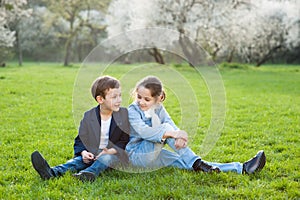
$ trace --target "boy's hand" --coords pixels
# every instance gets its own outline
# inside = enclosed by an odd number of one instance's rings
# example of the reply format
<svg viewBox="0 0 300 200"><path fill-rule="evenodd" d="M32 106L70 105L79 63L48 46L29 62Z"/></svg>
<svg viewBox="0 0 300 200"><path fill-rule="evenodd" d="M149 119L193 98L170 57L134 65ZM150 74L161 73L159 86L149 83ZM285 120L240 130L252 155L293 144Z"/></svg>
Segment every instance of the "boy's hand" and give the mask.
<svg viewBox="0 0 300 200"><path fill-rule="evenodd" d="M85 150L81 152L82 158L84 163L88 164L92 161L94 160L94 155L92 153L88 152Z"/></svg>

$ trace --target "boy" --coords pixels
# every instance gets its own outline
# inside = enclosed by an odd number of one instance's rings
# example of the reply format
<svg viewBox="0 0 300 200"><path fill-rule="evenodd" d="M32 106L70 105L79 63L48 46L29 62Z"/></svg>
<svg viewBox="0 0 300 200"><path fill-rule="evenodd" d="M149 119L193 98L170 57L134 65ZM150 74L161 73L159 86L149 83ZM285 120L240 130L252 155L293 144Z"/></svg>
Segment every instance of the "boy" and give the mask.
<svg viewBox="0 0 300 200"><path fill-rule="evenodd" d="M75 139L74 146L74 158L63 164L51 168L41 154L38 151L32 152L31 159L34 169L38 172L42 179L46 180L55 177L61 176L67 172L68 170L78 172L72 176L84 181L88 181L93 182L98 175L103 171L111 167L119 162L125 164L129 161L124 149L129 140L129 129L128 112L126 108L120 107L122 99L121 96L121 89L119 81L112 77L108 76L102 76L95 80L91 88L92 95L99 105L86 112L80 123L78 135Z"/></svg>

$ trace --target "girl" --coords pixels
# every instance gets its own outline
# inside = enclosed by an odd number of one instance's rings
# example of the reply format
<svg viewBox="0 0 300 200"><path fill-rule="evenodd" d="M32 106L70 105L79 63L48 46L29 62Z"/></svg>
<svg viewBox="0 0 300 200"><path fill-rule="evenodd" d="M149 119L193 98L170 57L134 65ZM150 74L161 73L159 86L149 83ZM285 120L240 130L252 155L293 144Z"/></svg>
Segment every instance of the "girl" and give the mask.
<svg viewBox="0 0 300 200"><path fill-rule="evenodd" d="M130 160L133 166L145 168L155 169L167 166L177 167L178 168L206 172L220 172L233 171L241 174L246 173L250 174L259 171L264 167L266 158L263 151L259 151L257 155L245 163L234 162L226 164L205 162L187 146L188 141L188 137L187 133L176 126L162 104L165 98L165 95L161 81L156 77L152 76L148 76L138 82L134 90L135 94L135 101L128 107L129 116L129 120L131 128L130 135L130 140L126 147ZM163 148L166 143L173 151Z"/></svg>

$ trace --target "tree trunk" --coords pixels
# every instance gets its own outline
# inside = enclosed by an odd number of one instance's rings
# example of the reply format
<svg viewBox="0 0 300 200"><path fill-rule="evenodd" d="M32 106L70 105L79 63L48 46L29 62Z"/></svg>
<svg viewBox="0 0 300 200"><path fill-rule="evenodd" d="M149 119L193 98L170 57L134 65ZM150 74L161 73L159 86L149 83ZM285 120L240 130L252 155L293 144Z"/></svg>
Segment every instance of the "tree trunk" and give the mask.
<svg viewBox="0 0 300 200"><path fill-rule="evenodd" d="M149 50L149 54L154 57L155 61L160 64L165 64L164 60L162 55L157 48L153 48Z"/></svg>
<svg viewBox="0 0 300 200"><path fill-rule="evenodd" d="M272 49L262 58L256 62L256 67L259 67L271 58L274 52L275 52L280 48L283 46L279 45L277 46Z"/></svg>
<svg viewBox="0 0 300 200"><path fill-rule="evenodd" d="M18 62L19 66L22 66L23 60L22 49L19 36L19 32L20 31L16 30L16 40L17 46L18 58Z"/></svg>
<svg viewBox="0 0 300 200"><path fill-rule="evenodd" d="M191 61L190 63L192 56L193 58L191 50L189 49L187 44L186 39L184 36L180 35L179 42L180 45L185 56L188 60L189 61L189 65L192 67L194 67L192 63Z"/></svg>
<svg viewBox="0 0 300 200"><path fill-rule="evenodd" d="M77 43L76 47L77 45L77 49L78 61L81 62L82 62L83 54L83 45L80 41L79 44Z"/></svg>
<svg viewBox="0 0 300 200"><path fill-rule="evenodd" d="M69 38L66 43L65 54L64 62L64 66L68 66L69 65L69 61L71 53L71 41Z"/></svg>
<svg viewBox="0 0 300 200"><path fill-rule="evenodd" d="M180 45L182 49L183 53L185 57L189 63L190 66L193 67L204 65L209 66L213 64L206 58L206 52L196 43L190 40L191 39L183 35L180 35L179 42Z"/></svg>
<svg viewBox="0 0 300 200"><path fill-rule="evenodd" d="M232 62L235 50L233 48L230 52L228 57L227 58L227 62L230 63Z"/></svg>

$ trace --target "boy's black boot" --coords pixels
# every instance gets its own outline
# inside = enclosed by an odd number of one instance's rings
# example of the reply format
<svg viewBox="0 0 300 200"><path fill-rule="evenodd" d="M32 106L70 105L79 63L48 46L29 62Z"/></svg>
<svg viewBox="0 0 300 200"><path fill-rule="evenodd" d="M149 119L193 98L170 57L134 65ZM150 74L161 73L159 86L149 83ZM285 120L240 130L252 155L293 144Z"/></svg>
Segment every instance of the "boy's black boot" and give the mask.
<svg viewBox="0 0 300 200"><path fill-rule="evenodd" d="M217 167L215 167L208 164L204 162L200 159L198 159L194 162L193 167L193 169L196 171L200 171L209 173L214 172L219 173L222 171Z"/></svg>
<svg viewBox="0 0 300 200"><path fill-rule="evenodd" d="M34 168L38 173L43 180L47 180L55 176L54 175L52 171L52 170L47 162L43 157L38 151L36 151L31 154L31 161Z"/></svg>

